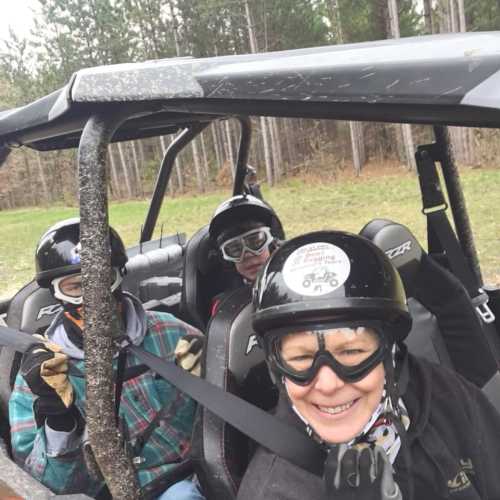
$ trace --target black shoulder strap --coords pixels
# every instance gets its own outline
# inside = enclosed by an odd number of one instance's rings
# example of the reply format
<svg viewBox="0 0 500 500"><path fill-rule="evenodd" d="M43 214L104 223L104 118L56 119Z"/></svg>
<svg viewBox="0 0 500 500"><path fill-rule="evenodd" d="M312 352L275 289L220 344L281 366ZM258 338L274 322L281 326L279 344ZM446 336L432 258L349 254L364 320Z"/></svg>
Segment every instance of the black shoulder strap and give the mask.
<svg viewBox="0 0 500 500"><path fill-rule="evenodd" d="M481 288L477 279L466 260L459 242L446 214L447 204L442 189L434 159L430 153L432 146L421 146L415 155L423 203L422 212L426 215L428 224L428 250L430 255L444 253L450 268L453 273L462 283L466 289L477 312L484 324L488 325L494 321L495 317L488 305L488 296Z"/></svg>
<svg viewBox="0 0 500 500"><path fill-rule="evenodd" d="M130 350L139 360L180 390L188 395L200 404L238 430L268 449L292 463L318 476L322 477L326 453L320 446L298 430L264 411L204 380L189 374L171 362L167 362L162 359L136 346L129 346Z"/></svg>

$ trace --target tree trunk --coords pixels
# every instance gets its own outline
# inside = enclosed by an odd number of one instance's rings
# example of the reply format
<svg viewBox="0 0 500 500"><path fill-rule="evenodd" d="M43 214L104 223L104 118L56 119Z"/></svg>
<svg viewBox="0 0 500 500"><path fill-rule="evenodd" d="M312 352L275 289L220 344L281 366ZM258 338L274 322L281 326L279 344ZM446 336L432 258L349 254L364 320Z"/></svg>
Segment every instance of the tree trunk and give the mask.
<svg viewBox="0 0 500 500"><path fill-rule="evenodd" d="M476 150L474 142L474 130L471 128L463 128L464 160L467 165L473 165L477 163L477 159ZM458 28L460 32L466 32L467 30L465 12L464 4L464 0L457 0L458 8Z"/></svg>
<svg viewBox="0 0 500 500"><path fill-rule="evenodd" d="M218 135L217 130L217 126L218 122L215 122L210 125L212 136L213 143L215 152L217 165L217 169L220 169L222 166L222 154L220 148L220 144Z"/></svg>
<svg viewBox="0 0 500 500"><path fill-rule="evenodd" d="M296 158L296 153L294 137L294 132L293 121L286 118L283 120L284 124L284 134L287 155L287 159L284 163L284 166L288 165L292 165Z"/></svg>
<svg viewBox="0 0 500 500"><path fill-rule="evenodd" d="M452 32L457 32L458 30L458 26L456 13L456 9L455 0L449 0L449 10L450 30Z"/></svg>
<svg viewBox="0 0 500 500"><path fill-rule="evenodd" d="M476 150L474 143L474 136L473 129L469 128L455 127L449 127L449 132L455 156L458 162L468 165L474 165L477 161ZM441 9L441 18L447 19L447 25L452 32L466 32L466 24L464 4L464 0L448 0L448 2L441 1L440 5Z"/></svg>
<svg viewBox="0 0 500 500"><path fill-rule="evenodd" d="M223 121L219 121L218 120L217 125L219 128L220 137L221 137L223 153L224 157L223 161L219 167L219 168L223 168L224 164L227 162L232 161L229 146L228 144L226 131L225 126L225 120Z"/></svg>
<svg viewBox="0 0 500 500"><path fill-rule="evenodd" d="M111 185L111 191L115 198L120 199L121 197L121 190L119 186L115 160L112 149L111 144L108 147L108 152L110 163Z"/></svg>
<svg viewBox="0 0 500 500"><path fill-rule="evenodd" d="M197 143L195 139L191 141L193 161L195 166L195 170L197 182L198 189L200 192L204 192L205 188L201 170L201 166L200 163Z"/></svg>
<svg viewBox="0 0 500 500"><path fill-rule="evenodd" d="M457 0L458 6L458 23L459 31L462 32L466 32L466 20L465 15L464 0Z"/></svg>
<svg viewBox="0 0 500 500"><path fill-rule="evenodd" d="M350 134L353 165L356 175L360 175L362 167L364 164L366 156L364 143L361 125L356 122L348 122ZM340 9L338 2L338 0L331 0L332 12L334 21L335 35L337 39L337 43L341 44L344 43L344 39L342 27L342 21Z"/></svg>
<svg viewBox="0 0 500 500"><path fill-rule="evenodd" d="M273 168L274 178L277 183L281 178L282 171L281 170L281 153L279 145L278 134L276 122L276 118L268 118L268 124L270 133L271 143L271 148L273 160L274 170Z"/></svg>
<svg viewBox="0 0 500 500"><path fill-rule="evenodd" d="M133 193L131 185L130 177L129 173L128 162L126 161L123 149L123 144L120 142L118 142L117 145L123 174L128 197L130 200L133 196Z"/></svg>
<svg viewBox="0 0 500 500"><path fill-rule="evenodd" d="M235 158L234 154L230 127L229 120L225 120L225 129L227 145L227 155L229 163L229 166L232 176L233 181L235 177Z"/></svg>
<svg viewBox="0 0 500 500"><path fill-rule="evenodd" d="M131 141L130 145L132 150L134 168L136 180L136 194L138 194L142 197L144 197L144 193L142 184L142 180L140 172L139 165L138 156L136 148L136 141Z"/></svg>
<svg viewBox="0 0 500 500"><path fill-rule="evenodd" d="M358 133L356 129L356 122L348 122L349 126L351 142L353 160L353 164L354 170L357 176L359 176L361 172L362 167L361 158L360 154L359 147Z"/></svg>
<svg viewBox="0 0 500 500"><path fill-rule="evenodd" d="M267 126L265 117L260 117L261 131L262 138L263 142L264 155L264 159L266 170L266 175L269 186L274 186L274 180L272 164L270 146L268 141Z"/></svg>
<svg viewBox="0 0 500 500"><path fill-rule="evenodd" d="M179 190L182 194L184 191L184 186L183 171L181 159L179 155L177 155L174 166L175 168L176 176ZM175 138L171 135L171 143L174 142Z"/></svg>
<svg viewBox="0 0 500 500"><path fill-rule="evenodd" d="M424 22L427 35L428 34L430 34L434 33L433 21L432 16L432 0L423 0L424 14Z"/></svg>
<svg viewBox="0 0 500 500"><path fill-rule="evenodd" d="M44 169L42 163L40 152L37 151L35 154L36 154L39 171L41 183L44 195L45 203L49 203L51 201L50 198L46 180L45 175Z"/></svg>
<svg viewBox="0 0 500 500"><path fill-rule="evenodd" d="M403 144L407 165L410 170L415 170L416 168L414 154L415 150L411 128L410 124L402 124L401 129L403 140ZM388 0L388 8L390 23L390 33L387 35L392 35L392 37L397 39L400 38L399 20L398 11L396 0Z"/></svg>
<svg viewBox="0 0 500 500"><path fill-rule="evenodd" d="M267 128L266 117L260 117L261 131L264 150L264 159L268 184L272 186L274 183L273 168ZM258 53L257 41L248 0L245 0L244 2L249 44L251 53Z"/></svg>
<svg viewBox="0 0 500 500"><path fill-rule="evenodd" d="M204 136L202 131L199 137L201 142L202 152L203 163L202 163L205 182L208 182L210 177L209 174L209 164L206 147L205 140Z"/></svg>
<svg viewBox="0 0 500 500"><path fill-rule="evenodd" d="M146 162L145 152L144 151L143 141L144 140L140 139L136 141L138 152L140 164L144 167Z"/></svg>
<svg viewBox="0 0 500 500"><path fill-rule="evenodd" d="M32 184L30 182L29 186L30 186L29 190L23 190L23 198L26 196L24 203L26 203L32 206L37 206L37 199L36 190L31 188ZM32 179L30 163L28 158L28 154L26 150L27 149L23 149L23 156L24 164L26 172L27 179L31 180Z"/></svg>
<svg viewBox="0 0 500 500"><path fill-rule="evenodd" d="M438 0L439 12L439 33L447 33L451 31L450 19L449 12L449 0Z"/></svg>

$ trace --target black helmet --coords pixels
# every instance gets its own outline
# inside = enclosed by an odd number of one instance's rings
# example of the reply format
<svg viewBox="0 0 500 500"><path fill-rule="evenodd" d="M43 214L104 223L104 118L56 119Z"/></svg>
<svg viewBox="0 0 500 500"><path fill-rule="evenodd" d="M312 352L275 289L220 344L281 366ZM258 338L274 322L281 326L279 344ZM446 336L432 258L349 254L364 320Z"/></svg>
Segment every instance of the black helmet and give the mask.
<svg viewBox="0 0 500 500"><path fill-rule="evenodd" d="M52 226L42 235L37 246L35 255L36 267L36 274L35 278L40 287L48 288L53 279L62 276L80 272L81 268L80 259L80 223L79 218L72 218L60 222ZM116 231L110 227L111 265L118 268L124 267L128 259L122 240Z"/></svg>
<svg viewBox="0 0 500 500"><path fill-rule="evenodd" d="M279 239L283 239L284 235L281 223L273 209L264 201L254 196L247 194L242 195L236 195L220 204L216 210L209 226L209 234L212 240L218 244L222 243L221 235L225 240L236 235L226 232L236 226L241 226L249 221L261 223L266 226L270 227L274 236Z"/></svg>
<svg viewBox="0 0 500 500"><path fill-rule="evenodd" d="M273 254L255 284L253 326L258 335L263 336L268 331L283 327L325 324L333 320L377 319L384 322L386 334L391 342L401 342L407 335L411 326L411 320L406 304L404 289L399 275L385 254L370 241L357 235L339 231L321 231L303 235L289 240Z"/></svg>

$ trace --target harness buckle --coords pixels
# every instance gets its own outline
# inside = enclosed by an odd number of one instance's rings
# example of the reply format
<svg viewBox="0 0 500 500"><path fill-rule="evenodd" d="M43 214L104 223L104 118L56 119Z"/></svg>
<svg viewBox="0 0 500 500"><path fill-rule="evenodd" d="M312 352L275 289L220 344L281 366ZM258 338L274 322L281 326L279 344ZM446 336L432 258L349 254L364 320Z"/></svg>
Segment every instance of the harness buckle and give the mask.
<svg viewBox="0 0 500 500"><path fill-rule="evenodd" d="M480 294L472 300L474 306L476 311L485 324L489 324L494 322L496 318L495 315L488 305L489 298L487 294L480 288L479 290Z"/></svg>
<svg viewBox="0 0 500 500"><path fill-rule="evenodd" d="M143 464L146 460L144 457L140 456L136 456L132 458L132 461L135 466Z"/></svg>

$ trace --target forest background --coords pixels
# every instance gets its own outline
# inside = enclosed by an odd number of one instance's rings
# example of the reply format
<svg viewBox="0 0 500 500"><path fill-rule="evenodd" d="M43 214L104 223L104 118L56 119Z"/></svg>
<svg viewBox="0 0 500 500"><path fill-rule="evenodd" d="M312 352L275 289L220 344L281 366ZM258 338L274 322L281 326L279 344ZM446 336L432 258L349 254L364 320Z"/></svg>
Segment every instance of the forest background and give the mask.
<svg viewBox="0 0 500 500"><path fill-rule="evenodd" d="M67 83L74 72L85 67L188 55L197 57L288 49L442 32L500 29L500 3L496 0L85 0L39 0L38 14L31 35L25 39L11 31L9 38L0 42L0 110L22 105L53 91ZM429 127L345 122L261 118L254 121L254 137L249 163L258 168L259 176L271 185L299 171L311 172L326 165L332 176L344 169L353 169L358 176L366 164L395 164L412 169L414 144L430 140ZM0 169L0 210L59 203L70 205L76 203L76 151L38 153L24 148L10 156L6 168ZM199 192L231 182L239 134L238 124L225 121L213 124L180 155L170 187L170 196L185 192ZM172 137L159 138L115 144L109 147L110 163L109 187L112 200L126 200L143 197L152 191L159 162ZM497 166L500 149L499 132L480 129L451 129L452 139L458 164L469 166Z"/></svg>

